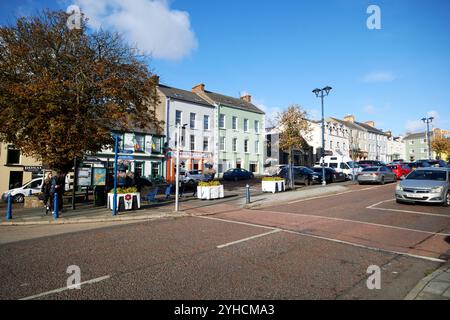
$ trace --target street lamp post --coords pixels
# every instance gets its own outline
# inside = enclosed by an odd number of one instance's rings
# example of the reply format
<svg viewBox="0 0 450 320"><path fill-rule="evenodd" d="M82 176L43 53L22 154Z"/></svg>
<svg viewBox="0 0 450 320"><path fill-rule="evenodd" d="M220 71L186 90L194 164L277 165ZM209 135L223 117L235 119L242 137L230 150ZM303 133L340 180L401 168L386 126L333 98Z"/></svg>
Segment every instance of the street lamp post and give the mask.
<svg viewBox="0 0 450 320"><path fill-rule="evenodd" d="M177 123L177 153L175 179L176 183L175 190L175 212L179 212L179 183L180 163L180 157L181 137L181 131L182 127L184 129L187 124L183 125L179 123Z"/></svg>
<svg viewBox="0 0 450 320"><path fill-rule="evenodd" d="M426 138L427 147L428 159L431 159L431 146L429 132L429 124L433 121L434 117L426 117L421 119L427 125Z"/></svg>
<svg viewBox="0 0 450 320"><path fill-rule="evenodd" d="M322 126L322 178L322 185L325 186L326 184L325 168L324 164L325 150L325 134L324 113L324 97L328 95L332 88L328 85L326 88L320 89L317 88L312 91L316 96L321 98Z"/></svg>

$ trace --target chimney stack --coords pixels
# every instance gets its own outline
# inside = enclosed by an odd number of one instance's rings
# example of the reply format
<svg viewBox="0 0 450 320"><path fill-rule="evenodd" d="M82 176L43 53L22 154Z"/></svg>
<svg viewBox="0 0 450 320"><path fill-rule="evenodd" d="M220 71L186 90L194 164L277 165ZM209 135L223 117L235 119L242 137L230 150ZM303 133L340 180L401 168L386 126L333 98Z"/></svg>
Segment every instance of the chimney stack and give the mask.
<svg viewBox="0 0 450 320"><path fill-rule="evenodd" d="M375 122L373 121L367 121L364 123L372 127L375 127Z"/></svg>
<svg viewBox="0 0 450 320"><path fill-rule="evenodd" d="M156 85L158 86L160 82L160 78L159 76L155 74L156 75L152 75L151 78L152 80L155 84Z"/></svg>
<svg viewBox="0 0 450 320"><path fill-rule="evenodd" d="M353 123L355 122L355 117L352 115L348 115L344 117L344 121L350 122Z"/></svg>
<svg viewBox="0 0 450 320"><path fill-rule="evenodd" d="M201 83L199 84L198 84L192 88L192 92L195 93L204 93L205 88L205 84Z"/></svg>
<svg viewBox="0 0 450 320"><path fill-rule="evenodd" d="M247 93L246 93L239 99L241 99L249 103L251 103L251 95Z"/></svg>

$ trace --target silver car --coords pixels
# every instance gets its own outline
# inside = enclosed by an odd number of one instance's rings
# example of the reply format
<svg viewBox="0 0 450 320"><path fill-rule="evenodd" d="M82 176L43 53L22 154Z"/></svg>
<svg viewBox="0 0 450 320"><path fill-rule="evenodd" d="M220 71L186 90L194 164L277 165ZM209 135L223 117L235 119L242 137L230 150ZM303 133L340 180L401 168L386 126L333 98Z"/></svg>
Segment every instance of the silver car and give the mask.
<svg viewBox="0 0 450 320"><path fill-rule="evenodd" d="M450 194L449 190L450 172L450 168L434 168L419 168L409 174L406 179L398 183L395 194L396 196L396 201L399 203L407 202L412 203L416 202L439 203L446 207L450 205Z"/></svg>
<svg viewBox="0 0 450 320"><path fill-rule="evenodd" d="M390 169L385 166L375 166L373 167L364 168L359 174L358 172L357 180L359 184L372 183L376 183L383 184L386 182L393 182L397 181L396 175Z"/></svg>

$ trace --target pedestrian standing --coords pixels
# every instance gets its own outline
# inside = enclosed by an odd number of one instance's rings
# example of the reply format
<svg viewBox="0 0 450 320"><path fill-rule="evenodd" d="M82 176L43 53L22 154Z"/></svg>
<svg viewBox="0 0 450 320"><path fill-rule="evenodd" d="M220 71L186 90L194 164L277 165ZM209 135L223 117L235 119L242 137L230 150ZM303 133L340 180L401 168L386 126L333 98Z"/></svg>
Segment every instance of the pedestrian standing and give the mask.
<svg viewBox="0 0 450 320"><path fill-rule="evenodd" d="M52 202L52 209L54 212L54 200L55 194L56 194L58 201L58 211L61 212L63 211L63 195L65 191L65 178L64 174L60 171L57 172L57 173L52 179L50 194Z"/></svg>
<svg viewBox="0 0 450 320"><path fill-rule="evenodd" d="M45 214L47 215L50 209L50 206L52 202L50 195L52 180L52 174L50 171L46 176L44 180L41 189L42 194L43 192L43 198L44 208L46 209Z"/></svg>

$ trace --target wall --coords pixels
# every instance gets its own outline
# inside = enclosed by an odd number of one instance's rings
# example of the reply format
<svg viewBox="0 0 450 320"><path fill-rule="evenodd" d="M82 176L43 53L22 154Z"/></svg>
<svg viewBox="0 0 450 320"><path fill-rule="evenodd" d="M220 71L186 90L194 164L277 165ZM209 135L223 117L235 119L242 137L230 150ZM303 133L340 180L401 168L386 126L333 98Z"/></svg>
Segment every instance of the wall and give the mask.
<svg viewBox="0 0 450 320"><path fill-rule="evenodd" d="M222 166L223 171L237 166L237 162L240 161L241 167L247 170L250 170L250 164L253 163L257 165L257 169L256 174L263 174L264 169L263 166L264 162L265 142L264 115L221 105L219 108L218 113L225 115L225 129L219 129L218 148L220 147L220 137L225 137L225 151L219 151L219 162ZM232 117L234 116L238 117L238 123L237 130L232 129ZM244 132L244 119L249 119L249 125L248 132ZM232 142L235 137L237 139L236 152L232 151ZM254 121L259 120L259 133L255 133ZM244 140L248 138L248 152L244 153ZM255 153L255 141L259 141L259 152Z"/></svg>

